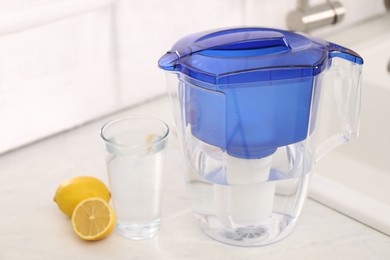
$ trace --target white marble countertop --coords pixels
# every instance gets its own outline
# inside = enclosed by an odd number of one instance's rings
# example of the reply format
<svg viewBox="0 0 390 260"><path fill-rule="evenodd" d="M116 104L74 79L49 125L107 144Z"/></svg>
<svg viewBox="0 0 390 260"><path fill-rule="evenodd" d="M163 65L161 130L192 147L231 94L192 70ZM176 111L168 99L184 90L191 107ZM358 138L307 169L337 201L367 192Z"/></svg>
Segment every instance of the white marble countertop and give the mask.
<svg viewBox="0 0 390 260"><path fill-rule="evenodd" d="M80 239L73 233L69 219L58 210L53 200L54 193L60 182L71 177L81 175L93 175L107 183L104 148L99 136L99 128L105 122L113 118L145 115L158 117L166 121L173 130L174 126L171 118L167 98L160 98L143 105L126 110L6 154L0 156L0 259L158 259L333 259L384 259L390 259L390 237L374 230L312 200L307 200L295 229L290 236L275 244L263 247L251 248L240 248L219 243L209 238L201 232L192 216L185 189L183 175L183 166L175 132L171 132L168 148L162 221L162 227L156 238L142 241L133 241L122 238L118 233L114 232L106 239L95 242L87 242Z"/></svg>

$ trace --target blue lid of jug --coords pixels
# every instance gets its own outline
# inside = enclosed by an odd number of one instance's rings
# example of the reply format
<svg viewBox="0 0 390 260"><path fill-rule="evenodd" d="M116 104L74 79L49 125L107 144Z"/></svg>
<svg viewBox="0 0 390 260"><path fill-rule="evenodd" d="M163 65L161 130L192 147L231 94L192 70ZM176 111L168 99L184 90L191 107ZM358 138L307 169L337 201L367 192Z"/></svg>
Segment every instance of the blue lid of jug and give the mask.
<svg viewBox="0 0 390 260"><path fill-rule="evenodd" d="M218 85L225 84L232 86L237 83L246 83L262 81L268 81L315 76L322 72L326 67L329 59L337 56L355 63L362 64L363 60L358 54L344 47L305 35L282 30L263 28L238 28L196 33L183 38L174 44L171 50L159 59L159 67L165 70L179 72L190 78L204 82Z"/></svg>

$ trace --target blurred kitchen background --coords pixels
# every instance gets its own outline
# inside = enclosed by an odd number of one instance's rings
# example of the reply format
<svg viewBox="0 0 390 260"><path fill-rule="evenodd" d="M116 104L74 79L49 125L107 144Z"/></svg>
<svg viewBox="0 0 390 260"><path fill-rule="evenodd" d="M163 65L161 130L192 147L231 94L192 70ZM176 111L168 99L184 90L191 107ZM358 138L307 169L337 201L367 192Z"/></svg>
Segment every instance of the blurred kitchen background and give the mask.
<svg viewBox="0 0 390 260"><path fill-rule="evenodd" d="M51 135L70 129L102 116L146 101L165 94L165 83L161 72L157 67L157 61L162 54L169 49L176 40L190 33L215 28L235 26L260 26L287 29L286 17L288 13L296 9L299 1L289 0L129 0L0 0L0 137L0 154ZM344 29L385 14L386 10L383 0L340 0L346 10L345 17L341 22L314 30L309 33L321 36L336 33ZM326 0L309 0L311 6L325 4Z"/></svg>

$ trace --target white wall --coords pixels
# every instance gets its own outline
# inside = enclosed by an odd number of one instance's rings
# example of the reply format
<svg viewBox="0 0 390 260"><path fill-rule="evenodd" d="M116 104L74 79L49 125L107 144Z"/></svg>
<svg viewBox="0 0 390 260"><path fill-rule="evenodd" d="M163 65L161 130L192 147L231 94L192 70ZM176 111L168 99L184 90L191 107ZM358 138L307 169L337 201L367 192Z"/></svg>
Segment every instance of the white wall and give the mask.
<svg viewBox="0 0 390 260"><path fill-rule="evenodd" d="M163 78L157 66L157 61L177 39L189 33L212 28L249 25L286 28L285 19L287 12L295 8L295 1L290 0L97 0L0 0L0 133L0 153L44 137L73 127L115 110L138 103L164 93L165 89ZM347 15L342 24L318 32L327 32L336 30L384 12L382 0L341 0L347 9ZM313 0L314 4L322 1Z"/></svg>

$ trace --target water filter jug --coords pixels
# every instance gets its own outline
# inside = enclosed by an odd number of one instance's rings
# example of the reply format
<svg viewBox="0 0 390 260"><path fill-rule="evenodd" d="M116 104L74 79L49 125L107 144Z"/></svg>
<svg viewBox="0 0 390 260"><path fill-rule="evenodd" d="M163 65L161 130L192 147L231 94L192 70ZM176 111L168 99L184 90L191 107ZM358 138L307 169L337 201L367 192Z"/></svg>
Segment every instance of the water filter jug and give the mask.
<svg viewBox="0 0 390 260"><path fill-rule="evenodd" d="M169 94L176 122L179 137L187 168L186 183L192 208L202 230L211 237L224 243L241 246L253 246L266 245L282 239L292 230L300 213L307 191L313 164L324 153L356 136L358 131L360 107L362 58L350 49L306 35L280 30L264 28L233 28L196 33L180 39L159 61L159 67L165 71ZM320 109L335 109L335 116L324 121L334 121L336 134L320 142L318 138L321 122L319 115ZM332 89L335 99L331 102L323 99L321 93L327 88Z"/></svg>

